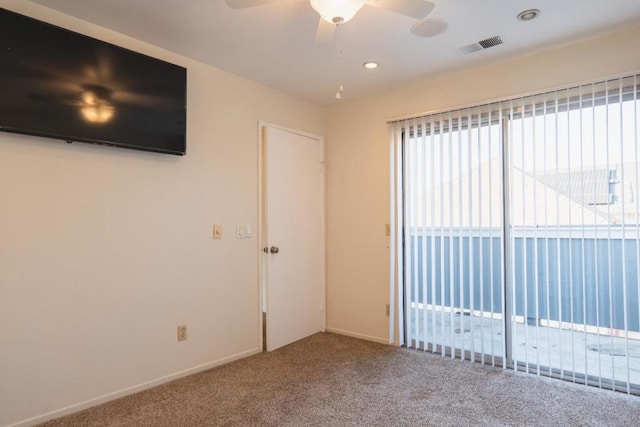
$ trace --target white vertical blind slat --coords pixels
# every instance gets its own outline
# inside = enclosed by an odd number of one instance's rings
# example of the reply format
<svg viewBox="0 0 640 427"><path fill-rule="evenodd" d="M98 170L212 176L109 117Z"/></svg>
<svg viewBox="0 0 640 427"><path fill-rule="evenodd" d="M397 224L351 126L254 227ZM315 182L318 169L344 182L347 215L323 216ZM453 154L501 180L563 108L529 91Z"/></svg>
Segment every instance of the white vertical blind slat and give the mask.
<svg viewBox="0 0 640 427"><path fill-rule="evenodd" d="M620 137L619 141L620 147L620 177L617 178L622 181L621 190L621 196L622 201L621 206L622 238L621 242L622 262L622 282L623 304L623 316L624 330L625 352L625 365L630 368L629 350L628 325L627 292L626 250L626 226L625 203L626 205L625 191L626 183L624 149L625 138L624 123L624 105L622 101L623 97L623 80L620 78L618 87L619 91L619 111L620 117L619 121L620 129ZM626 376L625 380L627 393L630 393L630 369L626 369Z"/></svg>
<svg viewBox="0 0 640 427"><path fill-rule="evenodd" d="M489 160L488 166L489 185L488 189L489 207L488 217L489 235L489 262L490 270L489 275L490 287L490 323L490 339L491 362L492 367L496 367L497 351L494 338L495 334L494 326L496 317L495 314L495 290L494 283L499 283L499 287L502 287L502 284L495 275L494 266L495 259L494 258L494 213L493 204L494 196L493 167L492 165L494 161L493 153L494 137L495 139L493 120L494 116L492 110L490 110L488 119L489 121L489 131L487 148Z"/></svg>
<svg viewBox="0 0 640 427"><path fill-rule="evenodd" d="M582 304L583 336L584 342L583 351L584 367L580 369L584 370L585 378L589 377L588 360L588 356L587 352L588 348L587 321L587 312L586 273L585 246L585 235L586 231L585 220L585 205L586 201L585 194L585 182L584 178L585 174L584 159L584 142L586 137L583 130L584 128L583 117L585 108L583 92L584 88L583 86L580 91L580 100L581 106L579 120L579 132L580 148L579 153L580 165L579 169L580 173L581 203L580 207L581 223L581 245L580 262L582 266L581 285Z"/></svg>
<svg viewBox="0 0 640 427"><path fill-rule="evenodd" d="M478 223L479 235L478 239L479 243L479 271L480 281L479 285L480 299L480 315L479 322L475 322L480 324L478 330L480 337L480 345L481 363L485 364L485 354L484 337L482 333L482 324L484 320L484 289L485 289L484 274L483 226L482 215L482 210L481 206L478 206ZM481 160L480 160L478 166L478 182L477 184L479 205L483 202L482 191L482 168L483 164ZM483 127L479 125L477 127L477 146L478 158L482 159L482 146L483 140L481 132ZM480 124L481 118L481 114L478 107L478 119ZM474 326L474 337L476 332ZM472 320L474 317L472 312L472 314Z"/></svg>
<svg viewBox="0 0 640 427"><path fill-rule="evenodd" d="M549 274L550 270L549 256L549 238L548 193L548 186L544 186L544 231L545 275L545 286L546 306L545 315L547 335L546 339L547 355L545 366L551 366L551 320L550 278ZM542 121L543 133L543 176L548 176L548 172L547 167L549 138L547 132L548 123L547 118L548 100L545 99Z"/></svg>
<svg viewBox="0 0 640 427"><path fill-rule="evenodd" d="M422 195L423 193L421 210L422 214L420 223L421 227L422 247L422 302L423 306L422 315L423 320L421 340L423 343L423 351L428 351L428 329L427 302L427 275L428 271L427 264L427 238L426 227L428 223L427 210L428 205L426 196L428 187L427 176L427 162L428 158L427 151L428 147L427 142L427 136L426 121L424 117L420 120L422 156L420 157L421 171L421 178L420 176Z"/></svg>
<svg viewBox="0 0 640 427"><path fill-rule="evenodd" d="M521 209L522 245L522 256L521 260L522 266L522 294L524 301L524 310L523 315L524 319L524 334L525 338L524 353L525 372L529 373L529 350L528 345L530 341L529 336L529 328L527 328L529 321L528 281L527 244L528 232L526 227L527 223L526 215L528 207L525 196L527 193L525 175L525 142L526 138L525 133L525 122L526 100L522 97L520 106L521 110L521 121L520 130L521 148L520 171L522 184L521 185L522 204Z"/></svg>
<svg viewBox="0 0 640 427"><path fill-rule="evenodd" d="M558 312L559 322L558 345L559 353L563 355L563 339L562 334L564 317L563 306L562 286L561 257L560 225L560 192L556 191L556 210L555 214L556 222L556 252L557 256L556 263L557 280ZM555 101L556 125L554 130L555 152L555 172L559 177L560 169L559 163L560 155L560 148L559 139L560 135L559 128L560 111L558 107L559 103L558 92L555 92ZM563 357L559 357L560 378L565 379L565 373L564 368L565 362Z"/></svg>
<svg viewBox="0 0 640 427"><path fill-rule="evenodd" d="M469 244L469 259L468 263L469 281L469 305L470 309L469 322L469 328L471 332L470 355L470 361L475 362L475 345L473 333L473 320L474 294L475 274L473 264L474 257L473 242L473 202L472 195L473 191L472 168L472 133L471 124L473 120L471 110L469 108L467 118L468 123L467 134L467 147L466 147L468 155L468 196L467 200L468 204Z"/></svg>
<svg viewBox="0 0 640 427"><path fill-rule="evenodd" d="M568 261L567 265L569 280L569 316L571 325L575 324L574 309L574 299L573 290L574 286L573 279L573 237L572 232L573 228L572 219L571 199L567 199L565 203L568 214L568 227L569 232L568 241ZM574 334L575 328L572 325L570 331L571 339L571 377L574 383L576 379L575 360L575 338ZM566 116L566 141L571 141L571 109L567 107ZM567 170L571 171L571 158L572 156L570 144L566 144L567 162ZM568 188L571 188L572 183L571 174L568 172ZM569 102L570 95L567 89L567 102Z"/></svg>
<svg viewBox="0 0 640 427"><path fill-rule="evenodd" d="M404 217L403 188L403 181L401 178L403 175L403 145L405 138L405 131L403 125L397 129L397 135L395 151L395 158L396 162L395 169L397 171L396 190L397 218L398 223L396 237L397 258L396 265L396 271L397 293L399 302L398 306L402 313L397 317L398 321L399 334L398 339L400 345L405 345L405 323L406 313L403 296L405 292L404 275L404 247L403 243L404 229L404 225L402 221Z"/></svg>
<svg viewBox="0 0 640 427"><path fill-rule="evenodd" d="M511 361L507 352L508 338L507 331L512 328L506 326L507 322L512 322L509 313L510 307L507 307L506 299L507 297L505 287L508 280L508 275L505 271L507 268L508 263L505 258L506 250L506 240L509 235L506 230L508 218L509 207L511 198L509 194L508 188L505 188L505 181L508 180L508 158L505 152L508 132L505 132L505 127L508 123L509 115L505 116L503 112L506 109L501 102L499 110L499 122L498 133L500 138L499 151L499 165L501 169L501 173L499 179L499 195L504 206L499 210L500 238L500 255L499 259L500 271L499 277L500 283L500 308L502 312L502 320L500 328L502 338L501 343L502 368L505 370Z"/></svg>
<svg viewBox="0 0 640 427"><path fill-rule="evenodd" d="M454 180L454 158L453 149L454 145L452 127L452 116L450 112L447 117L449 129L448 133L449 163L449 180L450 184L449 197L449 216L448 220L449 224L449 234L448 238L449 248L449 263L448 267L449 273L449 306L450 308L454 306L453 298L454 290L454 247L453 243L454 239L453 227L454 225L454 210L453 206L454 196L453 184ZM454 319L454 310L449 308L449 332L451 339L450 345L451 349L451 359L455 358Z"/></svg>
<svg viewBox="0 0 640 427"><path fill-rule="evenodd" d="M445 312L444 307L446 306L444 298L445 292L445 278L444 273L445 269L444 256L444 230L445 214L444 191L444 137L442 132L443 124L443 116L438 116L441 131L438 135L440 160L439 158L440 180L440 220L438 233L440 241L440 300L441 326L440 330L441 338L441 354L443 358L445 355L446 344L445 339Z"/></svg>
<svg viewBox="0 0 640 427"><path fill-rule="evenodd" d="M611 227L607 227L607 245L608 275L609 307L609 328L613 328L614 320L613 288L612 267L612 244ZM605 123L606 132L605 136L606 156L606 168L607 174L610 174L611 167L610 162L610 150L611 146L610 141L610 109L609 105L605 103L606 118ZM614 391L616 390L615 373L615 366L614 351L610 352L612 386ZM611 206L609 202L607 205L607 221L610 222L611 218ZM613 350L615 344L613 334L610 334L610 341L611 347ZM608 101L610 93L608 84L605 90L607 100Z"/></svg>
<svg viewBox="0 0 640 427"><path fill-rule="evenodd" d="M458 288L460 309L459 326L461 341L460 348L462 349L461 354L462 361L466 359L465 352L465 333L464 316L463 311L465 306L464 291L464 273L465 269L464 260L464 212L462 207L464 202L463 195L463 181L462 177L463 163L463 137L462 116L460 110L456 117L458 124L457 136L458 148L458 169L460 173L460 177L458 180L458 233L458 263L459 284Z"/></svg>
<svg viewBox="0 0 640 427"><path fill-rule="evenodd" d="M412 203L412 197L408 197L405 203L403 226L403 231L405 246L404 261L405 283L406 289L403 293L404 299L403 303L407 314L405 318L406 328L406 344L409 348L413 346L413 333L412 310L410 304L410 296L413 284L411 279L412 267L412 240L408 238L410 235ZM402 164L404 173L403 181L403 193L411 196L411 172L410 162L411 156L409 155L411 147L410 138L411 129L409 125L405 129L405 140L402 154L403 158Z"/></svg>
<svg viewBox="0 0 640 427"><path fill-rule="evenodd" d="M433 332L431 340L433 353L437 352L437 333L436 312L435 308L437 304L436 295L436 245L435 241L436 231L436 213L435 192L432 190L436 188L435 157L435 140L434 117L431 117L429 124L429 135L431 158L430 164L431 168L431 184L430 189L432 189L430 202L431 206L431 278L430 285L432 298L431 299L432 310L431 308Z"/></svg>
<svg viewBox="0 0 640 427"><path fill-rule="evenodd" d="M595 249L594 252L595 286L596 326L598 332L597 335L597 348L601 348L600 336L602 335L599 333L601 324L600 319L600 295L599 258L597 245L598 239L598 227L595 227L594 240ZM592 113L592 129L593 139L592 143L593 149L593 174L596 175L597 154L595 138L596 130L596 109L594 105L591 109ZM599 387L602 387L602 361L601 352L598 352L598 383ZM597 224L598 216L597 206L594 203L593 207L594 219L593 217L594 224ZM592 99L595 99L595 84L591 84L591 89Z"/></svg>
<svg viewBox="0 0 640 427"><path fill-rule="evenodd" d="M418 292L418 265L418 241L417 236L412 239L413 244L412 251L413 273L412 277L413 285L413 299L410 300L413 310L413 328L414 332L412 337L414 341L414 347L419 348L420 335L419 334L419 310L417 298ZM419 189L417 184L418 178L418 168L419 146L417 139L419 130L414 122L413 127L414 135L411 154L412 170L412 179L411 184L413 192L417 193ZM419 200L415 197L411 197L412 201L411 203L412 207L411 212L412 219L411 223L414 224L414 229L417 229L418 217L417 213Z"/></svg>
<svg viewBox="0 0 640 427"><path fill-rule="evenodd" d="M514 369L518 369L517 361L518 357L515 343L519 341L519 335L516 326L516 312L517 308L516 304L517 294L516 289L511 285L516 283L515 231L513 225L516 218L515 212L515 183L510 181L513 185L509 185L509 207L510 217L506 219L505 226L510 228L509 238L510 240L509 244L511 253L505 256L510 264L510 276L509 274L511 295L507 303L510 307L510 317L506 320L510 325L510 342L506 344L510 347L511 353L511 358L510 362L514 362ZM509 143L512 144L515 139L515 130L513 125L515 113L513 100L509 106L509 125L507 129L509 134ZM513 146L509 150L509 158L507 167L509 170L509 179L513 181L514 175L513 166L515 159Z"/></svg>
<svg viewBox="0 0 640 427"><path fill-rule="evenodd" d="M538 196L537 185L533 184L533 223L534 227L533 232L534 254L533 252L534 272L534 281L533 285L535 297L532 304L534 313L535 331L535 348L540 349L539 334L539 325L540 321L539 316L539 276L538 241L539 237L538 232L538 205L539 201ZM536 160L538 153L538 146L533 144L532 166L533 176L537 176L537 164ZM532 114L531 121L532 119L531 130L533 141L537 141L536 122L536 114ZM535 350L535 366L536 374L540 376L540 352ZM533 98L534 106L537 99Z"/></svg>

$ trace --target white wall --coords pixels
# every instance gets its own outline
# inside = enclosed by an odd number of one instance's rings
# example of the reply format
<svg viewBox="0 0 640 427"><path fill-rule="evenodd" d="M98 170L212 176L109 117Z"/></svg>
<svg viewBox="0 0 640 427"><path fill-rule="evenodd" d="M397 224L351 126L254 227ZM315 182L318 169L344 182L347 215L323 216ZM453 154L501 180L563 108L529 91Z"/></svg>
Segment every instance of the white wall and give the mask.
<svg viewBox="0 0 640 427"><path fill-rule="evenodd" d="M388 270L388 239L385 235L385 224L389 222L389 136L386 121L392 118L476 103L545 89L640 69L640 28L577 44L430 79L425 82L352 102L346 102L329 108L327 115L326 159L328 163L327 190L327 328L331 330L385 342L388 338L388 319L385 315L385 304L389 301Z"/></svg>
<svg viewBox="0 0 640 427"><path fill-rule="evenodd" d="M0 2L1 6L187 67L188 71L188 155L181 157L0 133L0 409L0 426L27 420L38 421L111 398L167 376L249 354L259 349L258 239L235 240L235 223L249 223L257 230L258 210L257 141L258 119L317 134L324 134L325 110L266 87L22 0ZM189 340L177 343L176 325L188 324ZM212 224L221 223L225 227L223 240L212 240Z"/></svg>

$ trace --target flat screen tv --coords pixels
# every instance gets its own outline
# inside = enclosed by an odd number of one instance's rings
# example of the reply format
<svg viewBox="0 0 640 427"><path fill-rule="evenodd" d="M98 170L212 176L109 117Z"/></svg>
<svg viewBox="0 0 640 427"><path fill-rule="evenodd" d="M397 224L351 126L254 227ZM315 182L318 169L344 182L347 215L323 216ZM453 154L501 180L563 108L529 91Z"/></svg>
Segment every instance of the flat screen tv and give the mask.
<svg viewBox="0 0 640 427"><path fill-rule="evenodd" d="M0 130L60 139L70 142L76 141L180 155L186 154L186 69L178 66L0 8Z"/></svg>

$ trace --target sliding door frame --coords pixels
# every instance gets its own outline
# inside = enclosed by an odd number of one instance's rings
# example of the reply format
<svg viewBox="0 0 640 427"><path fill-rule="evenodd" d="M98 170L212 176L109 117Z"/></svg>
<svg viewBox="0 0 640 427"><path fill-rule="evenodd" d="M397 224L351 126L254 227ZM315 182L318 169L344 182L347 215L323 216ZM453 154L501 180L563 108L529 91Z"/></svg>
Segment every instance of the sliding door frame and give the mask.
<svg viewBox="0 0 640 427"><path fill-rule="evenodd" d="M508 303L514 300L514 294L512 285L513 271L510 254L512 249L511 240L511 228L510 224L511 220L510 197L510 150L509 145L510 128L509 123L510 117L505 115L503 111L500 113L501 127L501 154L500 158L502 177L502 189L501 193L502 199L502 237L501 242L502 246L503 278L503 289L504 297L502 301L504 337L504 347L505 351L503 365L504 367L512 369L514 360L513 347L513 326L511 320L513 316L513 304Z"/></svg>
<svg viewBox="0 0 640 427"><path fill-rule="evenodd" d="M582 89L586 84L580 84L569 87L521 97L498 101L499 107L496 113L499 111L500 147L499 163L501 170L501 182L500 195L502 202L501 243L501 258L502 264L501 269L503 298L502 303L502 320L504 335L502 339L504 350L502 356L488 355L484 351L477 353L472 346L470 351L465 349L463 344L459 349L453 340L447 346L443 331L442 345L436 342L427 342L426 335L410 334L408 328L409 322L406 317L411 315L411 296L407 287L412 278L407 277L412 273L407 271L406 264L409 254L405 253L408 244L412 244L407 233L411 226L408 216L407 199L409 190L408 184L407 162L411 160L407 158L409 151L406 146L411 138L424 138L427 131L424 118L421 124L415 119L408 119L403 122L403 127L395 126L395 146L393 134L391 144L392 192L392 204L397 203L391 210L392 228L391 232L392 242L390 246L392 262L390 277L394 283L391 287L391 301L393 305L393 294L399 299L396 305L399 311L395 317L392 307L390 323L390 342L392 341L395 319L398 323L398 332L400 332L399 345L411 346L435 353L439 353L444 357L453 357L480 362L485 362L485 356L490 356L494 358L494 365L506 368L533 373L538 375L550 377L587 385L593 385L601 388L622 391L632 394L640 395L640 385L630 381L627 373L627 381L617 380L615 372L611 372L611 378L592 375L586 368L584 373L578 372L575 362L570 367L563 367L561 354L558 355L561 359L559 367L554 367L550 357L542 365L539 354L535 361L529 361L527 357L521 361L515 353L515 324L517 291L515 279L515 249L512 214L512 180L511 171L513 166L511 157L512 153L512 114L516 111L516 119L523 119L529 114L536 116L541 108L546 117L548 106L545 98L548 94L557 93L566 90L566 98L560 98L556 95L553 106L555 114L566 111L567 113L575 107L575 97L569 89L578 89L578 109L583 110L583 94ZM600 81L607 84L614 79L620 79L620 87L617 100L621 105L622 111L622 102L629 99L629 94L622 91L622 79L627 78L634 78L635 83L631 97L632 100L638 101L640 88L637 83L639 75L626 74L624 75ZM534 310L537 323L540 319L553 320L550 313L551 307L549 303L549 286L547 282L547 301L544 319L540 314L540 303L536 302L533 308L528 307L525 302L524 315L524 324L527 325L527 318L529 311ZM616 93L610 93L608 89L604 92L604 101L601 94L594 91L589 102L594 109L596 105L603 105L607 106L615 102ZM629 359L628 350L629 331L627 309L628 301L625 296L624 310L625 334L627 342L627 360ZM586 332L587 319L586 302L585 283L582 283L582 314ZM444 132L445 127L441 121L437 130L431 121L429 131L431 135L438 130ZM476 126L480 129L483 125L483 118L480 106L478 109ZM522 100L522 110L518 113L518 107L514 107L513 100ZM471 119L473 115L469 113L467 125L470 133L474 125ZM535 275L536 298L540 298L538 291L538 276ZM440 239L444 237L444 222L440 226ZM524 288L520 291L526 300L527 285L523 284ZM526 231L523 237L523 244L526 248L528 237ZM452 133L451 122L451 114L452 110L449 114L448 130ZM423 289L423 303L426 310L427 296ZM548 243L545 239L545 256L549 256ZM524 107L525 100L531 103L530 111ZM623 280L623 291L627 292L626 280ZM489 112L489 127L494 122ZM548 265L543 271L548 275L550 271ZM563 324L563 318L561 313L558 323ZM562 292L558 284L558 295L559 299ZM451 237L448 245L453 245L453 234ZM453 283L451 283L450 291L453 298ZM461 299L460 310L465 309ZM473 314L475 305L471 305L470 309ZM596 85L601 82L592 82L587 84ZM470 227L473 227L471 217L469 217ZM624 253L624 228L623 230L623 255ZM627 365L627 372L631 366L628 360ZM389 123L397 123L402 120L394 120ZM469 237L469 244L472 245L472 237ZM640 261L640 246L637 255ZM538 235L534 232L533 238L537 239ZM584 253L580 261L585 262ZM573 315L570 321L576 323ZM485 312L483 304L480 312ZM419 323L417 315L414 323ZM473 293L474 287L472 286L469 291ZM536 260L539 252L536 248ZM560 280L560 273L558 269L558 280ZM640 282L637 290L640 294ZM598 323L598 335L601 327ZM453 282L453 275L448 279ZM454 300L452 299L449 304L454 304ZM601 310L598 304L595 309ZM417 296L414 304L418 304ZM557 139L554 144L560 144ZM534 174L536 169L534 159ZM612 252L609 248L609 258ZM441 297L444 303L444 293ZM547 345L552 345L549 339ZM613 322L609 328L614 327ZM635 226L640 228L640 223ZM479 238L483 237L482 231ZM609 305L614 304L609 300ZM638 120L637 114L634 120ZM433 139L431 143L437 143ZM545 231L546 239L548 231ZM426 268L424 262L422 268ZM448 142L452 143L451 137ZM572 299L571 305L575 304ZM441 120L445 117L443 113ZM522 208L524 211L524 200ZM535 267L537 272L537 261ZM638 270L640 275L640 264ZM434 239L435 234L430 238ZM638 134L636 129L636 139ZM556 210L560 208L556 205ZM426 223L422 226L426 228ZM463 286L461 281L459 286ZM432 304L436 304L435 299ZM587 363L585 354L585 364ZM444 289L439 290L443 293ZM584 167L580 166L582 171ZM526 221L523 226L526 227ZM443 270L440 274L444 274ZM580 304L579 300L576 304Z"/></svg>

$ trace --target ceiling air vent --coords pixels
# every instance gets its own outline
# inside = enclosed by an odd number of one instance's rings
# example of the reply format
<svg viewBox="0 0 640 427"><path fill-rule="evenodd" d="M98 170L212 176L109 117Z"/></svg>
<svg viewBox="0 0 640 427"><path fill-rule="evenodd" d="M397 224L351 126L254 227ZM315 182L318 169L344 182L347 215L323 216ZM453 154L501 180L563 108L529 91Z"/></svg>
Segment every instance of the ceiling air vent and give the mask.
<svg viewBox="0 0 640 427"><path fill-rule="evenodd" d="M478 42L479 45L484 49L485 49L499 45L503 43L500 37L501 36L495 36Z"/></svg>
<svg viewBox="0 0 640 427"><path fill-rule="evenodd" d="M490 38L464 46L458 49L459 53L464 55L479 51L502 44L503 42L499 36L495 36Z"/></svg>

